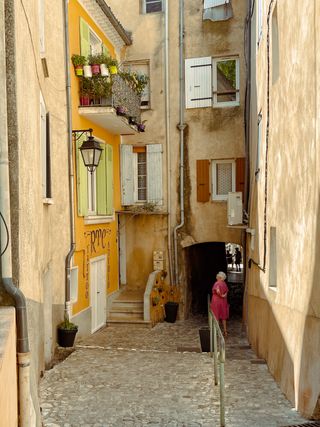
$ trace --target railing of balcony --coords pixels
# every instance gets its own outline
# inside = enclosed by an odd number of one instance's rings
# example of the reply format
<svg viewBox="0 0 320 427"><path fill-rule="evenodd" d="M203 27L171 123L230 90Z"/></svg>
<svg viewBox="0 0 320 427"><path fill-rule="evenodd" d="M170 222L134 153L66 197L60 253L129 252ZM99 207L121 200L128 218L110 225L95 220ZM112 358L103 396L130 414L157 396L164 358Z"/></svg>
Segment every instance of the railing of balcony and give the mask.
<svg viewBox="0 0 320 427"><path fill-rule="evenodd" d="M125 116L134 123L141 123L141 97L120 75L116 74L116 75L111 76L111 81L103 77L82 78L80 82L80 93L86 91L86 96L84 97L80 95L80 105L89 107L93 106L98 107L104 107L106 106L115 108L119 113L121 115Z"/></svg>

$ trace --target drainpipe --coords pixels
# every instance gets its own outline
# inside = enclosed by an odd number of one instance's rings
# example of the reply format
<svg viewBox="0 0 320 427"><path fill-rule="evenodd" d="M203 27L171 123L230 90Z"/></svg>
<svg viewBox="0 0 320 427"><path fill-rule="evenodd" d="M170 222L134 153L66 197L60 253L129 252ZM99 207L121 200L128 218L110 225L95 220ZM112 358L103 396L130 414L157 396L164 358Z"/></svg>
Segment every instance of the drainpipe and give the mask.
<svg viewBox="0 0 320 427"><path fill-rule="evenodd" d="M5 290L14 300L16 311L17 347L18 372L19 382L18 386L19 402L19 425L23 427L29 427L35 422L34 413L30 392L30 356L27 323L27 316L26 299L22 291L13 284L12 275L11 230L10 195L9 164L7 122L8 121L7 104L6 73L3 73L0 78L0 91L2 103L0 103L0 126L1 130L0 137L0 207L2 226L0 235L1 249L1 277L3 286ZM6 31L0 31L0 69L6 70L6 44L5 37ZM0 3L0 28L6 28L4 4L3 0ZM15 55L15 48L14 42L11 51L11 55ZM10 22L11 32L14 27L14 22ZM14 20L12 14L7 19ZM13 6L8 2L7 6Z"/></svg>
<svg viewBox="0 0 320 427"><path fill-rule="evenodd" d="M170 106L169 99L170 95L169 90L169 7L168 0L165 0L164 16L165 36L165 117L166 139L166 156L167 178L167 198L168 220L167 228L168 242L168 249L169 271L169 279L170 283L173 283L172 251L171 230L171 171L170 128Z"/></svg>
<svg viewBox="0 0 320 427"><path fill-rule="evenodd" d="M69 38L68 28L69 28L68 0L64 0L64 10L65 54L66 87L67 116L68 136L68 159L69 181L69 198L70 220L70 249L66 257L65 274L65 317L70 319L71 315L71 294L70 290L71 286L71 268L72 258L75 251L75 237L74 204L74 177L73 158L72 127L71 104L71 91L70 68L70 61Z"/></svg>
<svg viewBox="0 0 320 427"><path fill-rule="evenodd" d="M184 130L186 126L184 122L184 110L185 106L184 102L185 98L184 79L184 0L179 0L179 12L180 16L179 21L179 71L180 93L180 121L178 125L178 128L180 132L180 222L174 229L174 249L175 271L175 284L178 285L180 281L179 274L178 252L177 243L177 233L178 229L182 228L184 224L185 220L184 209Z"/></svg>

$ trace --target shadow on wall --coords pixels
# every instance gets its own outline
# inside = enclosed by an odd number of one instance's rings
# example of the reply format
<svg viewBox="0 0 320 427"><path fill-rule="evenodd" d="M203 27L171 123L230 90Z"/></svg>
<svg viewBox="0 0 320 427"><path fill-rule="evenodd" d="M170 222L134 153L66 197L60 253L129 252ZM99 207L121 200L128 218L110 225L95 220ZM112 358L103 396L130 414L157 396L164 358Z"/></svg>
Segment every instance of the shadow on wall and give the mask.
<svg viewBox="0 0 320 427"><path fill-rule="evenodd" d="M307 307L307 315L305 319L304 329L302 343L302 354L300 367L299 388L299 411L303 414L311 415L315 419L320 419L320 289L319 285L320 273L320 263L317 257L320 252L320 193L318 196L318 206L317 219L316 234L313 240L315 242L313 254L315 254L314 265L309 267L313 269L313 278L311 287L310 298Z"/></svg>

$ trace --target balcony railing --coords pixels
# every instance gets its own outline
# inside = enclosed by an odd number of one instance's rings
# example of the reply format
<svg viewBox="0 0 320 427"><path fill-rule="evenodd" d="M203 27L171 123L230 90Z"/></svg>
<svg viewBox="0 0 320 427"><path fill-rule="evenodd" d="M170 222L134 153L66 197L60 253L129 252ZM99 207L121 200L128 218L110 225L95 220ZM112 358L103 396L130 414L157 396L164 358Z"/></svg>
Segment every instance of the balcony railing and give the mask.
<svg viewBox="0 0 320 427"><path fill-rule="evenodd" d="M99 96L94 89L95 81L94 82L95 77L92 78L92 89L90 94L86 103L81 102L81 107L112 107L117 110L122 109L123 112L119 114L126 116L130 123L141 123L141 98L120 75L116 74L111 77L111 92L110 96Z"/></svg>

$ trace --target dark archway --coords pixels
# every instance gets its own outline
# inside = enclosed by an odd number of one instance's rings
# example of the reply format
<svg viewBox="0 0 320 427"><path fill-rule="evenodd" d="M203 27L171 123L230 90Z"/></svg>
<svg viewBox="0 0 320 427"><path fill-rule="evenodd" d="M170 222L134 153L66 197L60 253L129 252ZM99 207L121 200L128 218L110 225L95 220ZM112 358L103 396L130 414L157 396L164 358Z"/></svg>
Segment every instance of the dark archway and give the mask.
<svg viewBox="0 0 320 427"><path fill-rule="evenodd" d="M187 268L188 285L187 290L187 304L189 313L194 315L199 314L207 315L207 295L211 295L211 290L216 278L216 274L220 271L224 271L228 276L227 281L229 289L228 301L230 305L230 314L233 318L234 315L238 316L242 314L243 294L243 272L236 272L233 265L227 264L226 253L226 246L231 246L222 242L208 242L193 245L185 249L185 256Z"/></svg>

